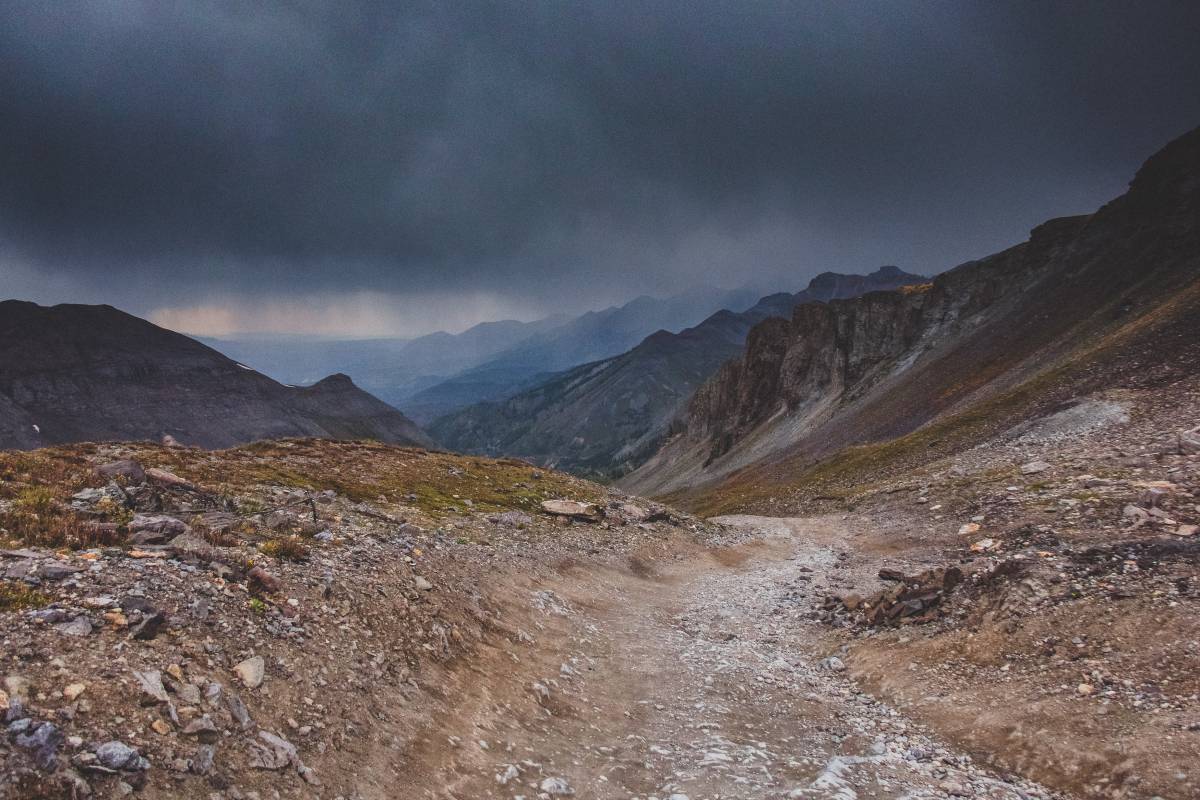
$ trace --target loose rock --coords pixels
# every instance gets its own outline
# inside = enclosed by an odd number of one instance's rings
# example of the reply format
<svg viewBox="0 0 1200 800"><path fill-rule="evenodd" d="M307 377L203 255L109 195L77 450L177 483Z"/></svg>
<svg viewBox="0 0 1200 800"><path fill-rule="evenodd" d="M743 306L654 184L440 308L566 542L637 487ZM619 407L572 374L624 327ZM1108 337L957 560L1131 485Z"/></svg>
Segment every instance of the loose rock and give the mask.
<svg viewBox="0 0 1200 800"><path fill-rule="evenodd" d="M250 689L255 689L261 685L265 676L265 662L262 656L254 656L243 661L234 667L234 671L244 686Z"/></svg>

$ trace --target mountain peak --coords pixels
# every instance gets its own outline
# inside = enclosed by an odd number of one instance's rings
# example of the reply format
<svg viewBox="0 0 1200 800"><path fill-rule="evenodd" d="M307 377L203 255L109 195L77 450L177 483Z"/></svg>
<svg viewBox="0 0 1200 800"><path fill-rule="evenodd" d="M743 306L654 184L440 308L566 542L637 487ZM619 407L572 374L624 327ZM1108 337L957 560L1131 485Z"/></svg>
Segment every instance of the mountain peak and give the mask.
<svg viewBox="0 0 1200 800"><path fill-rule="evenodd" d="M312 385L312 388L322 387L323 388L357 388L350 376L344 373L339 372L331 374Z"/></svg>

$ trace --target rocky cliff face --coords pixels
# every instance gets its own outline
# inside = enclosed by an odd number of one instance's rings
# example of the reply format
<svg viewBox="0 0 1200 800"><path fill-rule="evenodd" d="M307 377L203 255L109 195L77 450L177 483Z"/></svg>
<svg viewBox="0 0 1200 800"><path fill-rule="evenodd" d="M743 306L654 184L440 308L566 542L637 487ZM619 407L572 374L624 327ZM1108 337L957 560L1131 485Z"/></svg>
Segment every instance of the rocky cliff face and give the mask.
<svg viewBox="0 0 1200 800"><path fill-rule="evenodd" d="M392 443L427 445L431 441L404 415L358 388L344 375L332 376L308 388L284 386L191 339L106 306L61 305L48 308L25 302L0 302L0 448L28 448L77 441L155 439L168 434L184 444L218 448L257 439L290 436L375 439Z"/></svg>
<svg viewBox="0 0 1200 800"><path fill-rule="evenodd" d="M647 463L621 483L642 493L667 492L711 481L756 462L787 457L810 463L847 446L902 436L932 420L1022 384L1041 373L1083 357L1133 321L1181 311L1175 307L1200 274L1200 131L1194 131L1167 146L1140 170L1128 193L1091 215L1053 220L1036 228L1025 243L942 274L926 286L898 292L868 294L858 299L797 306L790 320L770 319L751 330L743 354L722 367L696 394L672 427L672 438Z"/></svg>
<svg viewBox="0 0 1200 800"><path fill-rule="evenodd" d="M723 363L740 351L746 336L755 323L776 315L788 315L797 303L856 296L868 291L921 283L927 279L892 267L884 267L869 275L821 274L802 293L769 295L744 312L722 311L679 333L658 331L621 356L576 368L503 402L476 405L436 421L430 430L448 448L489 455L520 455L557 468L607 479L630 471L655 451L672 419L698 386Z"/></svg>

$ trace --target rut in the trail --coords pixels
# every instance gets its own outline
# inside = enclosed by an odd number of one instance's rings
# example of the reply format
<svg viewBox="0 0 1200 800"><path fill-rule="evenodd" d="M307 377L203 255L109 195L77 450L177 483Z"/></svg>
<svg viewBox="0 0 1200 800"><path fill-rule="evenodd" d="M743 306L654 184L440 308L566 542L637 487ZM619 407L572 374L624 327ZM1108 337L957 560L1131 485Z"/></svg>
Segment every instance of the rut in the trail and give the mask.
<svg viewBox="0 0 1200 800"><path fill-rule="evenodd" d="M1055 795L1033 784L994 777L930 738L898 713L855 688L843 675L839 659L825 657L824 633L805 617L811 605L798 599L798 587L818 577L837 560L833 551L813 544L813 526L832 522L740 517L725 521L755 529L759 541L715 558L687 559L653 580L612 572L541 589L530 598L538 617L570 625L561 650L542 662L559 668L541 675L526 701L500 705L494 718L475 722L488 735L463 734L461 747L479 749L472 757L458 757L456 774L441 787L426 787L429 796L519 798L574 796L598 799L712 800L734 798L1044 798Z"/></svg>

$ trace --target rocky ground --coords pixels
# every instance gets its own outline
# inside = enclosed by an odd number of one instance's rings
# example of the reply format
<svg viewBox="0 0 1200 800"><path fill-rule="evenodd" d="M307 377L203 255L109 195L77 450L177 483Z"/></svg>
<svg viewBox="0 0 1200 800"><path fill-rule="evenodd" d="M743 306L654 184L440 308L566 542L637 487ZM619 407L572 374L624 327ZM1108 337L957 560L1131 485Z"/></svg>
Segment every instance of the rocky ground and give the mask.
<svg viewBox="0 0 1200 800"><path fill-rule="evenodd" d="M1200 539L1197 535L1200 485L1200 393L1190 378L1155 391L1110 393L1083 398L954 458L936 461L901 478L850 490L842 537L845 559L831 581L820 589L818 616L850 647L846 662L859 682L988 762L1084 797L1200 797Z"/></svg>
<svg viewBox="0 0 1200 800"><path fill-rule="evenodd" d="M396 772L430 720L454 707L453 677L486 642L516 637L499 594L511 574L530 576L566 559L603 560L708 535L713 528L574 479L517 462L484 461L376 445L299 441L254 446L221 453L168 447L101 445L0 456L0 536L9 540L0 554L0 700L6 732L0 739L0 797L121 796L135 792L145 797L391 797Z"/></svg>
<svg viewBox="0 0 1200 800"><path fill-rule="evenodd" d="M0 455L0 651L5 732L0 741L0 797L115 796L237 798L609 798L715 800L719 798L1191 798L1200 795L1200 535L1199 390L1185 381L1164 392L1123 392L1081 398L970 451L816 501L808 518L736 517L706 521L521 462L465 458L370 444L289 441L220 452L142 445L102 445Z"/></svg>

